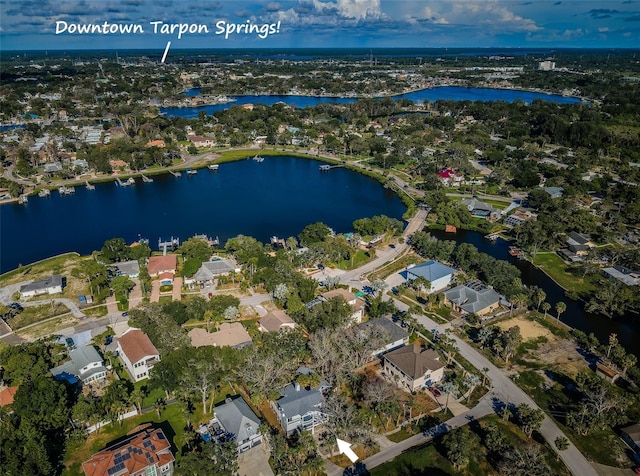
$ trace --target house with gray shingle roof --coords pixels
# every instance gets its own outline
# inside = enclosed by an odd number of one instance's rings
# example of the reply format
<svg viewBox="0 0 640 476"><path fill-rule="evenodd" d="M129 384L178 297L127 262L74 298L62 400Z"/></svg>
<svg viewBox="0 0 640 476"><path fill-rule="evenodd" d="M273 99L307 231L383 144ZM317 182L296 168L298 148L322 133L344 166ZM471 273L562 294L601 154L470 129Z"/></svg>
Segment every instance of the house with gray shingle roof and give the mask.
<svg viewBox="0 0 640 476"><path fill-rule="evenodd" d="M629 286L640 285L640 271L635 271L630 269L623 266L616 266L614 267L605 268L601 271L603 271L604 276L610 279L616 279L621 282Z"/></svg>
<svg viewBox="0 0 640 476"><path fill-rule="evenodd" d="M300 431L312 430L321 424L326 420L326 415L322 411L322 407L324 400L323 395L323 391L330 386L325 382L321 382L317 387L311 388L302 387L298 382L293 382L282 389L282 397L272 403L272 407L275 412L282 427L287 435ZM300 370L310 372L307 368Z"/></svg>
<svg viewBox="0 0 640 476"><path fill-rule="evenodd" d="M409 339L409 335L403 328L391 321L391 319L384 317L373 319L358 325L356 329L361 329L365 332L371 330L374 332L378 332L384 336L384 346L377 349L372 352L371 357L376 358L385 353L408 344Z"/></svg>
<svg viewBox="0 0 640 476"><path fill-rule="evenodd" d="M494 207L485 202L483 202L475 198L469 199L463 199L461 203L463 204L474 217L484 218L497 219L501 216L501 210Z"/></svg>
<svg viewBox="0 0 640 476"><path fill-rule="evenodd" d="M211 281L220 275L224 275L236 271L236 266L234 261L229 259L222 259L213 261L203 262L201 266L194 275L194 280L199 283L204 282Z"/></svg>
<svg viewBox="0 0 640 476"><path fill-rule="evenodd" d="M122 276L126 276L130 278L138 278L140 271L139 262L136 260L129 260L131 261L120 262L113 265Z"/></svg>
<svg viewBox="0 0 640 476"><path fill-rule="evenodd" d="M104 361L97 351L93 346L82 346L68 352L71 360L50 370L56 379L69 381L73 384L78 379L84 384L89 384L98 381L105 381L107 370L104 365Z"/></svg>
<svg viewBox="0 0 640 476"><path fill-rule="evenodd" d="M452 278L456 271L455 269L440 263L434 260L429 261L412 267L407 269L407 280L412 281L420 277L422 277L430 283L430 287L426 292L431 293L436 292L449 286L451 282Z"/></svg>
<svg viewBox="0 0 640 476"><path fill-rule="evenodd" d="M22 298L26 298L44 294L53 294L62 292L63 286L63 279L61 275L57 274L49 277L43 280L36 281L21 286L19 290Z"/></svg>
<svg viewBox="0 0 640 476"><path fill-rule="evenodd" d="M210 421L210 425L215 428L217 424L224 431L234 436L240 453L258 445L262 442L262 436L258 431L261 421L241 396L231 398L227 398L224 403L214 406L214 413L215 417Z"/></svg>
<svg viewBox="0 0 640 476"><path fill-rule="evenodd" d="M454 309L459 312L463 311L470 314L474 314L481 316L489 313L498 308L500 303L500 295L494 290L477 281L472 281L463 285L457 286L445 292L444 291L445 303L450 303Z"/></svg>

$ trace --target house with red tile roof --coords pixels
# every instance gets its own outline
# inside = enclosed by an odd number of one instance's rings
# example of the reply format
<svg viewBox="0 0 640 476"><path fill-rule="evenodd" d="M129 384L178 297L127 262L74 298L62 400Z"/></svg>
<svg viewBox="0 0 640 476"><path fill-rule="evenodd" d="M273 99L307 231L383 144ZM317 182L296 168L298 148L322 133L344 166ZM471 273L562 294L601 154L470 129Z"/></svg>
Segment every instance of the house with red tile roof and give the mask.
<svg viewBox="0 0 640 476"><path fill-rule="evenodd" d="M160 354L147 335L140 330L132 328L125 332L117 341L117 350L120 357L135 382L148 378L150 369L160 360Z"/></svg>
<svg viewBox="0 0 640 476"><path fill-rule="evenodd" d="M445 186L459 186L464 183L464 177L458 174L453 170L449 168L446 168L441 171L437 173L438 178L440 179Z"/></svg>
<svg viewBox="0 0 640 476"><path fill-rule="evenodd" d="M3 389L0 393L0 408L11 404L14 402L14 398L18 388L18 386L14 386L12 387L8 387Z"/></svg>
<svg viewBox="0 0 640 476"><path fill-rule="evenodd" d="M99 452L95 454L87 461L83 463L82 468L86 476L140 476L144 475L171 476L174 470L175 459L171 451L171 445L162 430L158 429L146 429L133 435L129 438Z"/></svg>
<svg viewBox="0 0 640 476"><path fill-rule="evenodd" d="M170 273L175 274L177 266L177 255L172 254L168 254L163 256L153 256L149 258L148 265L148 272L151 277L156 277L162 273Z"/></svg>

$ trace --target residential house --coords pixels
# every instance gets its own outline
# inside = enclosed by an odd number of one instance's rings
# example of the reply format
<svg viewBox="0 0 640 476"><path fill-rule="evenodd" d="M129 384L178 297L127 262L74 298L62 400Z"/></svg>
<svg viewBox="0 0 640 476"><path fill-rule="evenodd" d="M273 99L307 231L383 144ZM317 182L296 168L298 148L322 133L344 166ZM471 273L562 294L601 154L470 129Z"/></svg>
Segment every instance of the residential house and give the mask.
<svg viewBox="0 0 640 476"><path fill-rule="evenodd" d="M501 215L501 210L494 207L490 205L475 198L469 199L463 199L461 203L465 206L474 217L483 218L493 220L497 220Z"/></svg>
<svg viewBox="0 0 640 476"><path fill-rule="evenodd" d="M551 198L558 198L562 197L564 193L564 189L561 187L543 187L543 190L549 194Z"/></svg>
<svg viewBox="0 0 640 476"><path fill-rule="evenodd" d="M605 268L601 271L603 271L604 276L610 279L616 279L625 284L629 286L635 286L640 285L640 271L635 271L630 269L623 266L616 266L614 267Z"/></svg>
<svg viewBox="0 0 640 476"><path fill-rule="evenodd" d="M323 392L328 386L325 382L321 382L317 387L309 388L302 387L299 383L293 382L285 387L282 391L282 397L271 404L283 429L288 436L297 431L303 431L312 430L321 424L326 420L326 415L322 412L323 398Z"/></svg>
<svg viewBox="0 0 640 476"><path fill-rule="evenodd" d="M369 330L379 333L384 337L384 345L381 347L373 351L371 355L372 359L380 357L383 354L390 351L404 346L408 344L409 338L408 332L388 318L384 317L381 317L364 322L356 327L359 329L363 329L366 333Z"/></svg>
<svg viewBox="0 0 640 476"><path fill-rule="evenodd" d="M120 262L113 265L117 270L118 274L122 276L126 276L132 279L138 277L140 272L139 264L137 260L129 260L131 261Z"/></svg>
<svg viewBox="0 0 640 476"><path fill-rule="evenodd" d="M322 299L327 300L341 296L352 308L353 312L350 320L354 323L361 323L364 315L364 311L365 305L364 301L345 289L339 288L323 293L321 296Z"/></svg>
<svg viewBox="0 0 640 476"><path fill-rule="evenodd" d="M429 283L428 293L433 293L441 290L449 286L456 270L431 259L430 261L411 267L407 269L407 280L412 281L420 277L426 279Z"/></svg>
<svg viewBox="0 0 640 476"><path fill-rule="evenodd" d="M441 362L438 353L431 349L424 349L418 344L414 344L405 346L387 353L383 355L383 371L396 382L399 387L405 390L412 391L416 391L424 387L431 386L440 381L444 376L444 369L445 365Z"/></svg>
<svg viewBox="0 0 640 476"><path fill-rule="evenodd" d="M446 168L437 173L438 177L445 186L450 187L456 187L464 184L464 176L458 174L453 170L449 168Z"/></svg>
<svg viewBox="0 0 640 476"><path fill-rule="evenodd" d="M207 282L211 282L218 276L240 271L236 266L235 260L227 259L218 259L218 260L203 262L201 266L194 275L194 280L198 283Z"/></svg>
<svg viewBox="0 0 640 476"><path fill-rule="evenodd" d="M13 386L11 387L7 387L0 391L0 407L4 407L13 404L16 392L17 392L19 386Z"/></svg>
<svg viewBox="0 0 640 476"><path fill-rule="evenodd" d="M218 346L220 347L227 346L238 349L245 347L252 344L252 338L241 323L237 322L233 323L222 323L218 331L213 333L208 333L205 329L199 328L195 328L189 331L188 335L191 340L192 346L196 347L207 346Z"/></svg>
<svg viewBox="0 0 640 476"><path fill-rule="evenodd" d="M527 221L536 219L537 215L527 210L527 211L518 210L504 219L503 224L507 226L513 227L521 225Z"/></svg>
<svg viewBox="0 0 640 476"><path fill-rule="evenodd" d="M164 273L168 273L175 274L177 266L177 256L173 254L169 254L162 256L153 256L149 258L148 265L148 272L151 277L158 277L159 274Z"/></svg>
<svg viewBox="0 0 640 476"><path fill-rule="evenodd" d="M194 146L198 148L203 147L211 147L215 146L215 138L193 135L188 137L188 138Z"/></svg>
<svg viewBox="0 0 640 476"><path fill-rule="evenodd" d="M482 316L491 313L499 307L500 301L500 297L498 293L492 289L477 281L472 281L465 284L457 286L445 292L444 291L445 303L450 303L456 311Z"/></svg>
<svg viewBox="0 0 640 476"><path fill-rule="evenodd" d="M171 476L174 471L175 458L171 451L171 444L161 429L146 429L133 435L125 440L118 443L93 455L90 459L81 465L85 476L141 476L145 475L162 476Z"/></svg>
<svg viewBox="0 0 640 476"><path fill-rule="evenodd" d="M44 173L48 175L53 175L62 171L63 169L62 163L59 161L57 161L52 163L48 163L44 165Z"/></svg>
<svg viewBox="0 0 640 476"><path fill-rule="evenodd" d="M214 407L214 417L209 423L214 429L214 434L221 431L235 436L235 441L238 447L238 452L240 453L258 445L262 442L262 436L258 431L261 421L241 396L231 398L227 398L224 403L219 404Z"/></svg>
<svg viewBox="0 0 640 476"><path fill-rule="evenodd" d="M259 321L259 329L263 332L272 332L287 329L295 329L297 325L296 325L295 321L282 310L276 310L270 312L262 317Z"/></svg>
<svg viewBox="0 0 640 476"><path fill-rule="evenodd" d="M70 351L69 356L71 360L66 362L61 365L51 369L51 372L56 379L75 383L79 380L84 384L90 384L96 382L102 382L106 380L107 370L104 364L104 360L93 346L80 346Z"/></svg>
<svg viewBox="0 0 640 476"><path fill-rule="evenodd" d="M154 147L163 148L165 147L165 143L163 140L157 139L159 140L154 140L149 142L146 144L145 145L146 148Z"/></svg>
<svg viewBox="0 0 640 476"><path fill-rule="evenodd" d="M28 298L39 295L48 294L54 294L62 292L63 288L63 279L61 275L57 274L45 279L22 285L19 290L22 299Z"/></svg>
<svg viewBox="0 0 640 476"><path fill-rule="evenodd" d="M629 426L625 427L620 430L622 439L628 444L635 453L640 454L640 423L636 423Z"/></svg>
<svg viewBox="0 0 640 476"><path fill-rule="evenodd" d="M160 359L160 355L156 348L145 333L138 329L132 329L125 332L117 341L117 350L120 357L135 382L141 381L149 376L149 372Z"/></svg>
<svg viewBox="0 0 640 476"><path fill-rule="evenodd" d="M577 255L582 256L586 255L593 245L591 241L589 236L575 232L570 232L567 237L566 242L568 249Z"/></svg>

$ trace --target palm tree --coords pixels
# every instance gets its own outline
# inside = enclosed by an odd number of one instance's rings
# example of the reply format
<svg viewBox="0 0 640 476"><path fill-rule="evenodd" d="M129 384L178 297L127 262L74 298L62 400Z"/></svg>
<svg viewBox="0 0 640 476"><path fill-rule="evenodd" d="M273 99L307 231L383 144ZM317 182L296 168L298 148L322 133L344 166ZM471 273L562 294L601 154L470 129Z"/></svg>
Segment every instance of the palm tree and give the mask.
<svg viewBox="0 0 640 476"><path fill-rule="evenodd" d="M563 302L561 301L557 303L556 302L555 309L557 313L557 320L559 320L562 313L566 311L567 305Z"/></svg>
<svg viewBox="0 0 640 476"><path fill-rule="evenodd" d="M468 403L472 394L474 390L480 382L480 378L477 375L469 373L465 378L464 384L468 387L467 403Z"/></svg>
<svg viewBox="0 0 640 476"><path fill-rule="evenodd" d="M441 387L442 391L446 393L447 395L445 403L445 412L448 408L449 398L451 394L455 394L458 392L458 388L456 384L452 381L448 381L441 385Z"/></svg>
<svg viewBox="0 0 640 476"><path fill-rule="evenodd" d="M482 370L482 386L484 387L486 383L487 376L489 369L488 367L483 367Z"/></svg>
<svg viewBox="0 0 640 476"><path fill-rule="evenodd" d="M157 417L160 418L161 413L165 410L166 406L166 401L162 398L158 398L154 404L154 408L156 411Z"/></svg>
<svg viewBox="0 0 640 476"><path fill-rule="evenodd" d="M545 291L541 288L537 287L536 288L534 292L534 297L537 302L537 306L536 310L539 311L542 304L545 300L547 296Z"/></svg>
<svg viewBox="0 0 640 476"><path fill-rule="evenodd" d="M546 319L548 311L552 308L551 304L547 302L543 302L542 304L542 308L544 312L544 318Z"/></svg>
<svg viewBox="0 0 640 476"><path fill-rule="evenodd" d="M565 450L569 448L569 440L564 436L560 436L555 439L554 444L558 451L557 455L557 461L559 458L559 452Z"/></svg>
<svg viewBox="0 0 640 476"><path fill-rule="evenodd" d="M147 394L146 387L140 387L134 389L130 396L130 400L133 402L137 409L138 413L142 413L142 402Z"/></svg>

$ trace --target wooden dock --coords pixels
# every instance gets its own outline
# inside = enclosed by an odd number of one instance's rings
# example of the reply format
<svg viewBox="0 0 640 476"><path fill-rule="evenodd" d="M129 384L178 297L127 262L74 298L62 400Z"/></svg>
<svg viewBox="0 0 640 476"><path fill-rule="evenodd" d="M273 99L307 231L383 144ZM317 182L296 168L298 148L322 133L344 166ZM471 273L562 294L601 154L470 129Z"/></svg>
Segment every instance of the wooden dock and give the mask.
<svg viewBox="0 0 640 476"><path fill-rule="evenodd" d="M142 181L146 183L149 183L153 182L153 179L150 178L145 176L146 175L141 174Z"/></svg>
<svg viewBox="0 0 640 476"><path fill-rule="evenodd" d="M87 181L85 181L85 187L89 190L94 190L96 186Z"/></svg>
<svg viewBox="0 0 640 476"><path fill-rule="evenodd" d="M171 174L175 177L181 177L181 172L171 171L170 169L169 173Z"/></svg>
<svg viewBox="0 0 640 476"><path fill-rule="evenodd" d="M345 166L340 164L334 165L324 164L319 166L319 170L322 171L329 171L334 168L340 168Z"/></svg>

